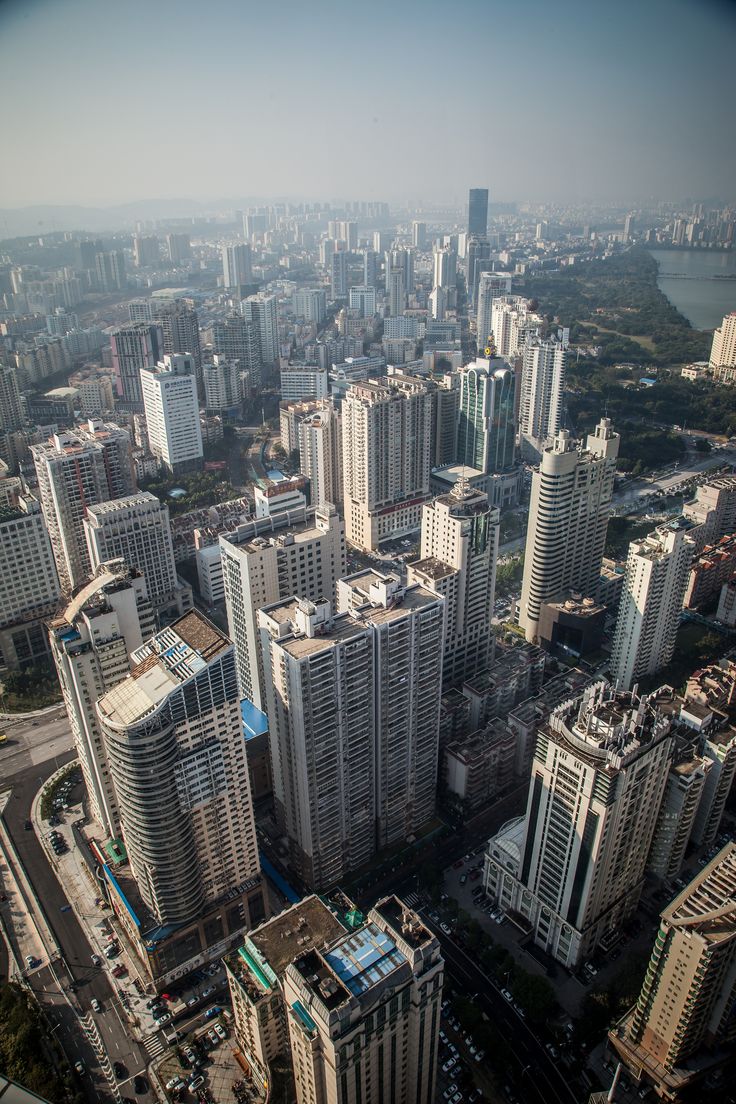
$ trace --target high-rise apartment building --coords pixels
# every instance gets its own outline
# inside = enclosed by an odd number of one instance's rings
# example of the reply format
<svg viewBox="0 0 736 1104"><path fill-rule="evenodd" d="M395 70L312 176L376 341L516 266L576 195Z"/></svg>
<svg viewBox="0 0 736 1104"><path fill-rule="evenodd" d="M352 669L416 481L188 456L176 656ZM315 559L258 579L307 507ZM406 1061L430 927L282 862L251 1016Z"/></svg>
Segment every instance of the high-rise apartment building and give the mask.
<svg viewBox="0 0 736 1104"><path fill-rule="evenodd" d="M357 285L349 288L349 305L350 309L359 311L362 318L371 318L376 312L376 291L375 286L365 285Z"/></svg>
<svg viewBox="0 0 736 1104"><path fill-rule="evenodd" d="M205 363L202 369L205 403L205 408L209 411L222 414L237 413L243 398L243 377L245 373L239 362L215 353L211 362Z"/></svg>
<svg viewBox="0 0 736 1104"><path fill-rule="evenodd" d="M166 356L158 365L141 370L142 391L150 451L161 461L173 475L201 468L203 461L203 450L196 382L196 366L192 357L182 354Z"/></svg>
<svg viewBox="0 0 736 1104"><path fill-rule="evenodd" d="M241 302L241 313L246 320L252 322L257 326L260 340L261 357L264 364L273 364L277 362L279 357L278 296L274 294L262 292L247 298Z"/></svg>
<svg viewBox="0 0 736 1104"><path fill-rule="evenodd" d="M472 489L465 480L460 480L449 494L440 496L423 507L420 558L408 566L408 581L421 583L427 590L442 596L445 601L445 625L443 674L445 688L460 685L477 673L487 669L492 658L492 626L499 533L499 511L489 505L487 494Z"/></svg>
<svg viewBox="0 0 736 1104"><path fill-rule="evenodd" d="M389 312L392 317L401 316L405 310L407 301L405 278L405 271L403 267L394 267L387 269L386 278L386 290L389 301Z"/></svg>
<svg viewBox="0 0 736 1104"><path fill-rule="evenodd" d="M171 263L175 265L183 264L191 259L191 242L190 235L185 233L170 233L166 235L166 242L168 257Z"/></svg>
<svg viewBox="0 0 736 1104"><path fill-rule="evenodd" d="M134 301L129 306L129 313L132 322L148 322L157 324L161 331L162 339L159 349L159 355L188 354L194 357L199 372L201 365L201 351L198 318L197 312L182 299L153 299Z"/></svg>
<svg viewBox="0 0 736 1104"><path fill-rule="evenodd" d="M349 255L346 251L342 250L333 253L330 259L331 273L331 285L330 298L334 301L347 299L348 295L349 279Z"/></svg>
<svg viewBox="0 0 736 1104"><path fill-rule="evenodd" d="M641 679L654 674L669 663L673 655L694 549L687 537L686 529L676 522L671 526L663 526L643 539L630 543L622 592L619 605L611 657L612 679L627 690Z"/></svg>
<svg viewBox="0 0 736 1104"><path fill-rule="evenodd" d="M633 1077L645 1086L653 1086L659 1099L673 1101L682 1099L695 1100L706 1079L717 1077L718 1068L732 1062L736 1031L733 1011L736 995L736 844L730 842L707 864L661 913L660 923L644 981L635 1007L609 1032L609 1041Z"/></svg>
<svg viewBox="0 0 736 1104"><path fill-rule="evenodd" d="M456 282L457 257L456 252L448 247L442 247L433 251L433 286L448 289L455 286Z"/></svg>
<svg viewBox="0 0 736 1104"><path fill-rule="evenodd" d="M525 919L539 947L571 969L576 967L589 956L604 937L617 933L636 908L669 769L673 739L670 717L658 708L657 700L613 690L602 680L555 708L537 735L526 816L509 822L488 842L483 881L490 896Z"/></svg>
<svg viewBox="0 0 736 1104"><path fill-rule="evenodd" d="M260 326L258 322L250 321L241 315L233 314L223 320L215 321L212 328L213 349L215 353L224 357L229 361L237 360L240 364L241 370L246 371L248 376L248 385L251 390L256 390L260 387L262 362L261 349Z"/></svg>
<svg viewBox="0 0 736 1104"><path fill-rule="evenodd" d="M572 589L590 597L597 587L603 555L620 438L613 430L610 420L603 418L587 438L585 448L562 429L550 445L544 448L539 468L533 475L521 595L519 605L519 623L529 642L536 642L542 603L561 596Z"/></svg>
<svg viewBox="0 0 736 1104"><path fill-rule="evenodd" d="M297 318L302 318L316 326L321 326L326 317L326 292L324 288L304 288L295 290L292 296L292 309Z"/></svg>
<svg viewBox="0 0 736 1104"><path fill-rule="evenodd" d="M466 282L470 306L477 307L479 285L481 273L490 269L490 243L485 239L473 237L468 240L466 251ZM478 338L478 346L482 347L481 343L489 336L485 334Z"/></svg>
<svg viewBox="0 0 736 1104"><path fill-rule="evenodd" d="M95 268L97 284L100 291L107 293L112 293L124 290L127 285L127 281L124 255L122 251L102 251L95 254Z"/></svg>
<svg viewBox="0 0 736 1104"><path fill-rule="evenodd" d="M298 427L300 470L310 481L310 501L313 506L334 505L340 509L343 499L342 458L342 432L340 415L331 402L324 402L319 409L314 411L301 420Z"/></svg>
<svg viewBox="0 0 736 1104"><path fill-rule="evenodd" d="M6 432L19 429L23 424L23 415L16 369L10 365L0 364L0 432Z"/></svg>
<svg viewBox="0 0 736 1104"><path fill-rule="evenodd" d="M130 674L98 699L96 711L111 770L130 865L142 901L158 926L186 927L216 905L219 911L204 935L205 949L192 940L179 948L181 965L235 930L252 926L263 918L265 912L236 678L234 645L197 611L191 611L132 652Z"/></svg>
<svg viewBox="0 0 736 1104"><path fill-rule="evenodd" d="M412 245L421 252L427 248L427 226L426 222L416 220L412 222Z"/></svg>
<svg viewBox="0 0 736 1104"><path fill-rule="evenodd" d="M434 1098L438 1054L443 965L438 942L416 914L394 895L380 900L364 919L344 896L328 903L311 895L249 933L242 947L225 958L239 1048L252 1068L254 1081L262 1087L268 1082L272 1062L290 1056L294 1072L297 1104L328 1100L340 1104L378 1104L394 1100L409 1104L431 1104Z"/></svg>
<svg viewBox="0 0 736 1104"><path fill-rule="evenodd" d="M562 344L552 340L535 340L524 345L521 381L519 417L520 434L539 446L557 433L562 425L566 358L566 350Z"/></svg>
<svg viewBox="0 0 736 1104"><path fill-rule="evenodd" d="M103 564L112 560L121 560L126 564L139 570L144 577L148 599L156 612L160 614L181 602L179 581L177 576L168 507L148 491L140 491L111 501L89 506L84 521L84 530L93 572L98 572Z"/></svg>
<svg viewBox="0 0 736 1104"><path fill-rule="evenodd" d="M252 283L252 255L251 246L247 243L236 243L223 246L221 251L223 271L223 283L225 288L234 289L243 287Z"/></svg>
<svg viewBox="0 0 736 1104"><path fill-rule="evenodd" d="M404 291L407 296L414 292L414 251L409 248L393 248L385 253L386 292L389 293L388 281L390 271L397 269L402 270L404 275ZM391 311L391 314L403 313Z"/></svg>
<svg viewBox="0 0 736 1104"><path fill-rule="evenodd" d="M373 250L365 250L363 253L363 284L374 288L377 286L380 266L380 252Z"/></svg>
<svg viewBox="0 0 736 1104"><path fill-rule="evenodd" d="M503 471L513 466L516 458L516 418L515 411L516 377L514 371L503 361L479 358L459 371L460 389L455 461L486 474Z"/></svg>
<svg viewBox="0 0 736 1104"><path fill-rule="evenodd" d="M147 236L136 234L133 238L133 249L134 263L135 267L140 268L150 266L158 263L160 259L159 240L156 236Z"/></svg>
<svg viewBox="0 0 736 1104"><path fill-rule="evenodd" d="M344 506L347 541L366 550L376 550L382 541L419 529L422 506L429 496L430 448L432 421L432 403L428 386L417 379L396 374L374 382L359 382L348 387L341 409L343 424Z"/></svg>
<svg viewBox="0 0 736 1104"><path fill-rule="evenodd" d="M468 236L482 238L487 237L488 221L488 189L481 188L469 189L468 216Z"/></svg>
<svg viewBox="0 0 736 1104"><path fill-rule="evenodd" d="M67 595L87 581L91 566L83 525L87 507L133 493L135 485L130 438L127 431L114 424L91 420L84 426L68 432L54 434L48 441L31 446L31 450L39 485L39 495L44 518L51 540L62 590Z"/></svg>
<svg viewBox="0 0 736 1104"><path fill-rule="evenodd" d="M323 507L318 509L295 510L254 520L238 526L234 531L220 537L223 575L229 634L235 645L240 692L261 710L265 710L265 695L256 614L260 607L285 599L296 593L314 602L323 596L332 602L336 601L336 581L346 573L344 524L334 508Z"/></svg>
<svg viewBox="0 0 736 1104"><path fill-rule="evenodd" d="M489 347L489 340L492 335L492 314L493 304L497 297L507 297L511 291L512 276L507 273L499 273L488 271L480 271L478 278L476 317L477 346L479 355L484 355L485 349Z"/></svg>
<svg viewBox="0 0 736 1104"><path fill-rule="evenodd" d="M736 377L736 310L724 316L721 326L714 330L709 362L709 366L718 381L732 383Z"/></svg>
<svg viewBox="0 0 736 1104"><path fill-rule="evenodd" d="M443 600L420 586L403 587L398 577L369 571L339 581L338 603L344 611L334 616L330 602L293 598L263 607L258 613L267 697L276 818L289 841L291 862L301 881L313 889L327 889L369 860L376 850L413 836L434 816L442 670Z"/></svg>
<svg viewBox="0 0 736 1104"><path fill-rule="evenodd" d="M125 408L140 413L143 408L143 400L140 374L142 369L154 367L163 354L163 331L159 324L142 321L133 322L114 331L111 336L112 364L118 396Z"/></svg>
<svg viewBox="0 0 736 1104"><path fill-rule="evenodd" d="M523 349L528 340L538 336L539 328L543 321L542 316L529 310L529 300L519 296L500 296L493 299L491 311L491 331L497 356L515 358Z"/></svg>
<svg viewBox="0 0 736 1104"><path fill-rule="evenodd" d="M10 504L0 506L0 649L6 666L16 667L23 654L21 640L13 641L15 626L21 627L30 622L39 623L55 611L61 596L60 584L51 544L38 501L30 496L14 495Z"/></svg>
<svg viewBox="0 0 736 1104"><path fill-rule="evenodd" d="M120 834L120 815L106 750L95 709L95 702L105 693L128 676L130 669L129 655L154 633L154 618L142 573L119 559L97 565L94 576L59 616L49 623L50 642L66 709L85 783L92 814L110 839Z"/></svg>

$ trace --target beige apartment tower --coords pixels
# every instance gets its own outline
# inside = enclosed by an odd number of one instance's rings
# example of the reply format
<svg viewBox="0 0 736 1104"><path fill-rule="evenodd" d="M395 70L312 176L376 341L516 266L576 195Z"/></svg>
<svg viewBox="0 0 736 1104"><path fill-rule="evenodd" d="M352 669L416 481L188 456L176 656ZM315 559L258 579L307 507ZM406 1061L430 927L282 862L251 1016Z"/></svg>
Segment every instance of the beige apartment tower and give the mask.
<svg viewBox="0 0 736 1104"><path fill-rule="evenodd" d="M428 387L417 379L396 374L374 382L358 382L348 388L342 407L344 510L347 541L357 547L373 551L383 542L419 530L422 505L429 499L430 449L432 429L432 401Z"/></svg>
<svg viewBox="0 0 736 1104"><path fill-rule="evenodd" d="M519 624L529 642L536 643L542 603L565 595L570 591L579 592L583 598L595 595L601 569L620 438L613 430L609 419L603 417L583 446L562 429L543 451L540 465L533 475L522 587L519 608Z"/></svg>

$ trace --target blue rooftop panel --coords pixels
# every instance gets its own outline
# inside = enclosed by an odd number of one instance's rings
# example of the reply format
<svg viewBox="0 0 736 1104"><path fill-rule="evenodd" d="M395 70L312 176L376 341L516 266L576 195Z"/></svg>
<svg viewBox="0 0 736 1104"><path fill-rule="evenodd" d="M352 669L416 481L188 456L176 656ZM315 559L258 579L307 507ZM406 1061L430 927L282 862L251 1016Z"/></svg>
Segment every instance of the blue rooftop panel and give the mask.
<svg viewBox="0 0 736 1104"><path fill-rule="evenodd" d="M325 954L325 958L340 979L353 994L357 994L368 989L396 970L406 959L387 934L383 932L373 924L369 924L345 938L341 943Z"/></svg>
<svg viewBox="0 0 736 1104"><path fill-rule="evenodd" d="M260 710L248 699L242 699L241 704L241 716L246 740L250 740L257 736L268 732L268 717Z"/></svg>

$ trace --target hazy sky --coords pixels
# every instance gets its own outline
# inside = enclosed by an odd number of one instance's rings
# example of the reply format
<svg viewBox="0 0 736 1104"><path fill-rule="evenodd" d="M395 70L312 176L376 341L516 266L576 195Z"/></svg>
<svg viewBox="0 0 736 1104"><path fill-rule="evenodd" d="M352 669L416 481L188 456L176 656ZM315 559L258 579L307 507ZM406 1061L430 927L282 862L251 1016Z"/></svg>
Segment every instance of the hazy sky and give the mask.
<svg viewBox="0 0 736 1104"><path fill-rule="evenodd" d="M464 202L469 186L489 186L492 200L636 200L654 197L736 198L733 81L736 29L733 7L708 0L378 0L367 3L295 0L0 0L0 102L3 106L0 207L47 203L108 205L140 199L182 197L207 201L228 197L338 198Z"/></svg>

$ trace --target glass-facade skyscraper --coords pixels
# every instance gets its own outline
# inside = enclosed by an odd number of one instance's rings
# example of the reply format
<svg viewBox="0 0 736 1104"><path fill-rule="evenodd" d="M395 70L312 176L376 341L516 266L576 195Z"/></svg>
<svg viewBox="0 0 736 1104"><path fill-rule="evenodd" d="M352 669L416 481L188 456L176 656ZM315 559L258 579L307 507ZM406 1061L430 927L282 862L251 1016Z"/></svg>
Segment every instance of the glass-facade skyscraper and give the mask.
<svg viewBox="0 0 736 1104"><path fill-rule="evenodd" d="M515 461L515 373L502 361L478 359L460 372L460 394L457 441L457 462L489 474L509 469Z"/></svg>

